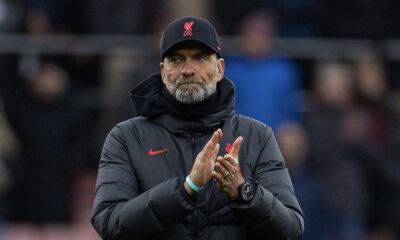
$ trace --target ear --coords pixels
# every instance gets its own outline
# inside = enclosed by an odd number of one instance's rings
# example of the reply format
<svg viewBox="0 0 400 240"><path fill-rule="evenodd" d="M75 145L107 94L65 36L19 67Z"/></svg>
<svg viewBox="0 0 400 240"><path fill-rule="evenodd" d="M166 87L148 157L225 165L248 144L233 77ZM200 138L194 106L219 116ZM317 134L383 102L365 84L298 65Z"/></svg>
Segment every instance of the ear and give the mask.
<svg viewBox="0 0 400 240"><path fill-rule="evenodd" d="M167 80L165 76L165 66L163 62L160 62L160 71L162 80L164 84L167 84Z"/></svg>
<svg viewBox="0 0 400 240"><path fill-rule="evenodd" d="M222 80L224 76L225 67L225 63L223 58L220 58L216 60L218 61L217 64L217 75L218 81Z"/></svg>

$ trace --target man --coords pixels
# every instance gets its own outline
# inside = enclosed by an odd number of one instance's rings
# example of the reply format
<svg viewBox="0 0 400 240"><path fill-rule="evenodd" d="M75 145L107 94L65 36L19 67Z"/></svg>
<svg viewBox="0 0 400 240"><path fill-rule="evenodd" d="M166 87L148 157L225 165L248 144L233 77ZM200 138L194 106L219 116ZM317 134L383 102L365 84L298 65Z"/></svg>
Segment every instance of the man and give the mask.
<svg viewBox="0 0 400 240"><path fill-rule="evenodd" d="M232 83L224 77L224 61L220 56L221 49L216 31L209 21L194 17L184 17L171 22L164 31L161 41L161 74L154 75L132 90L131 97L137 117L118 124L109 134L104 145L98 175L92 223L103 239L180 239L299 239L302 235L304 220L282 157L271 128L255 120L234 114L234 89Z"/></svg>

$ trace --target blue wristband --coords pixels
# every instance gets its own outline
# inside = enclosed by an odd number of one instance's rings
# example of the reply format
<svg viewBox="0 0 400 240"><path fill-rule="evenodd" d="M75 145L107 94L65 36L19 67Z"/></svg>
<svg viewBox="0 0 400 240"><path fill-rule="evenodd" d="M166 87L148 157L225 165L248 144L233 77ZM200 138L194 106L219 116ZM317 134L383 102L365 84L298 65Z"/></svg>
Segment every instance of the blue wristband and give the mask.
<svg viewBox="0 0 400 240"><path fill-rule="evenodd" d="M199 187L193 183L189 176L189 174L186 178L186 181L191 189L196 192L200 192L203 188L204 187Z"/></svg>

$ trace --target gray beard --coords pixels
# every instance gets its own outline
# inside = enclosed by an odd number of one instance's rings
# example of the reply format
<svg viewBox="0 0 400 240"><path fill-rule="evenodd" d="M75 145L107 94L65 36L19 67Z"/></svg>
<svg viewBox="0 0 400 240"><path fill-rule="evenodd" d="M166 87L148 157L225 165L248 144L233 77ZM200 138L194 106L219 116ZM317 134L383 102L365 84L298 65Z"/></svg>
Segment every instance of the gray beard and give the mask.
<svg viewBox="0 0 400 240"><path fill-rule="evenodd" d="M169 93L175 97L179 102L186 104L192 104L200 102L204 100L209 97L216 92L216 87L217 83L213 82L207 85L200 83L194 78L181 78L174 84L167 84L166 87ZM191 83L192 81L199 84L192 84L188 86L183 85L183 83Z"/></svg>

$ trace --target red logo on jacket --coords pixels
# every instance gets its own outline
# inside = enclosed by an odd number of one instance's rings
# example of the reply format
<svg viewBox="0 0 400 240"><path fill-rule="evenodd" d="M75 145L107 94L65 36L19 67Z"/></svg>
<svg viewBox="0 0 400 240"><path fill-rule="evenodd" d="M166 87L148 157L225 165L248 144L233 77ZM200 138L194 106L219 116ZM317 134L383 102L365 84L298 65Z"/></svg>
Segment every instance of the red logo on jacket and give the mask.
<svg viewBox="0 0 400 240"><path fill-rule="evenodd" d="M185 29L183 33L183 36L187 37L188 36L193 36L192 29L194 22L192 21L188 22L185 22L184 25L184 29Z"/></svg>
<svg viewBox="0 0 400 240"><path fill-rule="evenodd" d="M165 149L155 150L150 149L148 153L149 153L150 156L154 156L155 155L160 154L170 149L168 148L163 148Z"/></svg>
<svg viewBox="0 0 400 240"><path fill-rule="evenodd" d="M226 143L225 149L228 154L231 152L233 145L234 144Z"/></svg>

